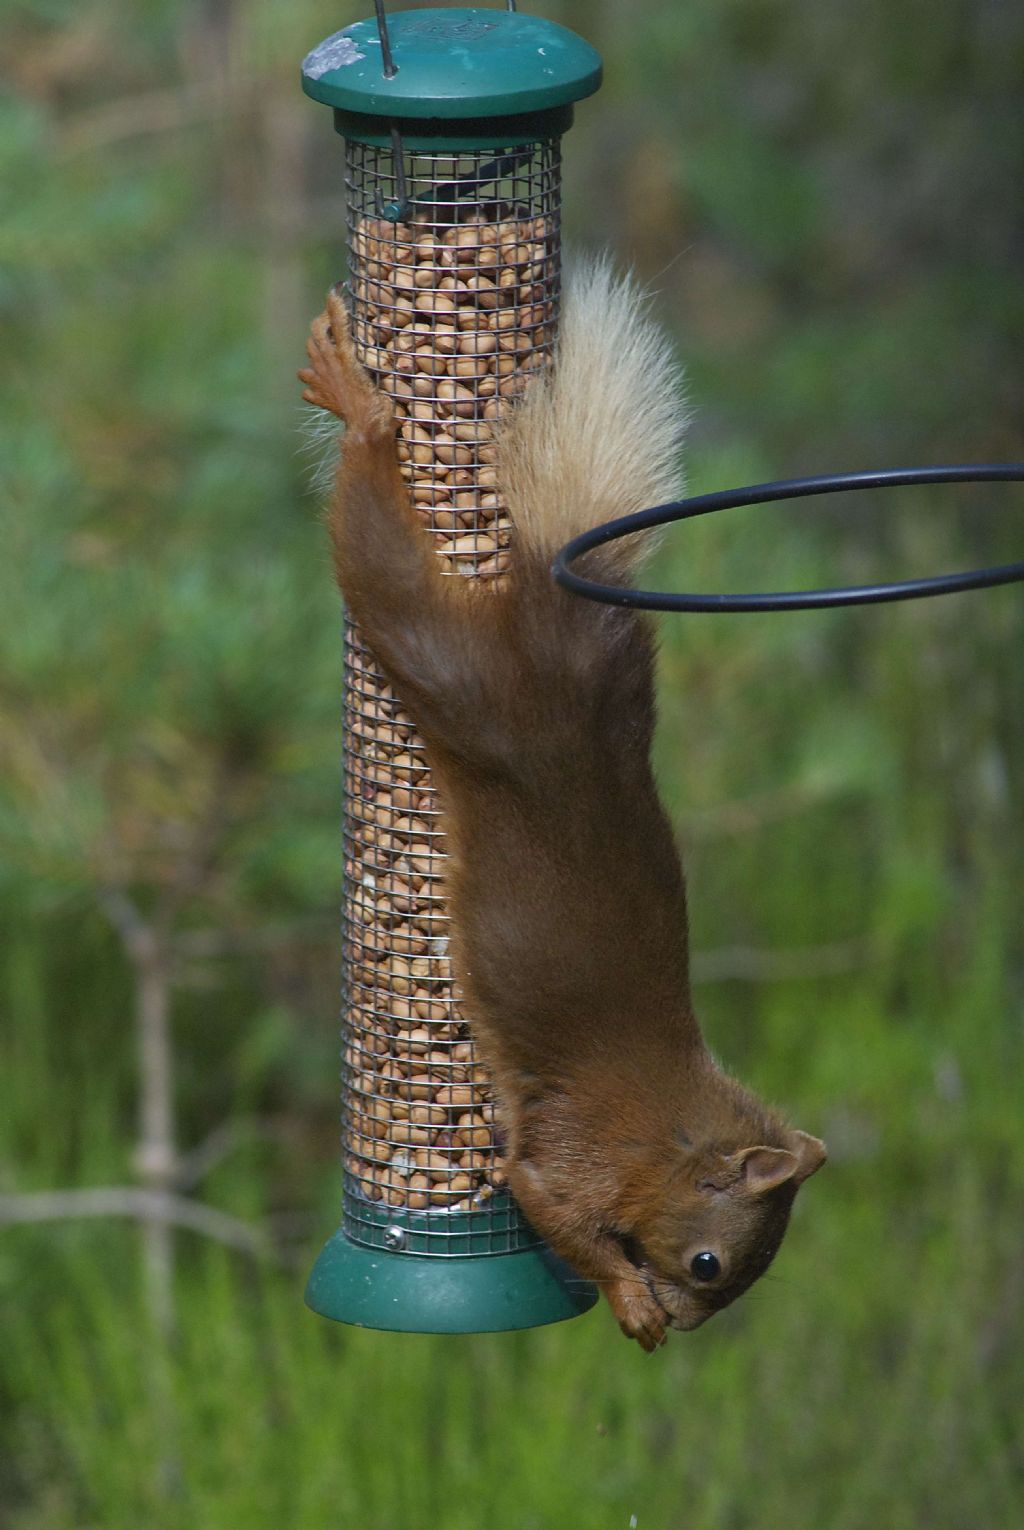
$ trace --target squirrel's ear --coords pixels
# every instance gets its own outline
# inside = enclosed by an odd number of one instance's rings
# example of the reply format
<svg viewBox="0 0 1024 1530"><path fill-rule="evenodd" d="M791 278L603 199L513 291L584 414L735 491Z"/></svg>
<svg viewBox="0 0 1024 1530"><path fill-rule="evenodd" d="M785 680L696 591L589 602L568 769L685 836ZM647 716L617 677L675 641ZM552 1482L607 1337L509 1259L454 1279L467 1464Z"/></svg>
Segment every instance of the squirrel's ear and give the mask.
<svg viewBox="0 0 1024 1530"><path fill-rule="evenodd" d="M755 1146L744 1150L734 1155L732 1161L740 1166L740 1176L735 1188L740 1194L757 1195L764 1194L798 1175L799 1161L796 1153L782 1149L765 1146Z"/></svg>
<svg viewBox="0 0 1024 1530"><path fill-rule="evenodd" d="M739 1192L751 1195L763 1194L793 1179L797 1187L825 1162L827 1154L823 1143L819 1139L796 1129L788 1134L789 1148L783 1149L761 1146L751 1147L733 1155L731 1162L739 1166L740 1175L735 1187Z"/></svg>
<svg viewBox="0 0 1024 1530"><path fill-rule="evenodd" d="M802 1131L794 1130L790 1135L790 1149L797 1159L798 1165L795 1175L798 1185L808 1178L824 1164L827 1158L827 1151L823 1142L817 1138Z"/></svg>

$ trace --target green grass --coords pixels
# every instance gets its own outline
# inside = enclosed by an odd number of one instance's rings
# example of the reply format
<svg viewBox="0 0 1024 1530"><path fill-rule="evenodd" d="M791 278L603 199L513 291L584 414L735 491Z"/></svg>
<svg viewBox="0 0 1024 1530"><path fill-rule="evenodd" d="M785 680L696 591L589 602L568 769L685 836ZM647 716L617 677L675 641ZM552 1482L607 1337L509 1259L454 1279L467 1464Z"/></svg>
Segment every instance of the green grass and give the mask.
<svg viewBox="0 0 1024 1530"><path fill-rule="evenodd" d="M220 1252L184 1246L180 1341L169 1360L150 1343L131 1277L131 1236L120 1230L53 1236L21 1249L23 1273L49 1262L50 1299L37 1326L12 1326L6 1357L11 1388L24 1405L15 1448L41 1493L32 1505L11 1504L12 1527L76 1527L285 1525L312 1530L326 1523L377 1530L475 1530L483 1524L504 1528L643 1525L695 1530L827 1525L849 1530L876 1525L955 1527L981 1522L1010 1526L1020 1516L1020 1482L1009 1423L1015 1382L1004 1355L1019 1319L1003 1305L1011 1251L1009 1233L982 1210L987 1186L966 1162L936 1196L896 1199L884 1191L884 1169L838 1170L809 1197L774 1276L734 1312L654 1358L624 1344L604 1309L574 1323L532 1333L453 1339L374 1334L335 1329L302 1309L298 1280L234 1268Z"/></svg>

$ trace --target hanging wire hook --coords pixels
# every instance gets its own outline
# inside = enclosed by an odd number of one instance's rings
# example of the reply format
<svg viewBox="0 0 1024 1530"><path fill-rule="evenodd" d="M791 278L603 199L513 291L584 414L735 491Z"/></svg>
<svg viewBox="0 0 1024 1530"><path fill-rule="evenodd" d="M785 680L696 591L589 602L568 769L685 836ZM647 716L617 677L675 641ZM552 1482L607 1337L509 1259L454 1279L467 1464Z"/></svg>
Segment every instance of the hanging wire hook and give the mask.
<svg viewBox="0 0 1024 1530"><path fill-rule="evenodd" d="M395 184L395 197L385 204L378 190L376 197L377 215L390 222L400 222L406 217L409 207L408 189L405 170L404 148L397 124L392 123L390 128ZM391 48L384 0L375 0L375 10L380 40L384 78L391 79L398 73Z"/></svg>
<svg viewBox="0 0 1024 1530"><path fill-rule="evenodd" d="M379 192L377 196L377 214L389 222L402 222L406 220L410 207L405 165L405 153L400 131L396 124L392 123L390 129L395 187L395 196L393 200L383 204Z"/></svg>
<svg viewBox="0 0 1024 1530"><path fill-rule="evenodd" d="M384 0L375 0L375 9L381 46L384 76L389 79L394 77L397 72L391 49Z"/></svg>
<svg viewBox="0 0 1024 1530"><path fill-rule="evenodd" d="M406 219L410 206L405 167L404 150L399 129L393 122L390 128L395 178L395 197L385 203L378 191L376 199L377 215L390 222L400 222ZM375 0L375 10L381 47L384 78L393 78L398 71L391 48L384 0ZM492 161L473 181L474 188L481 179L490 179L509 174L521 160L529 159L531 150ZM455 181L436 188L423 199L438 203L449 201L454 202L460 197L468 194L472 187L463 188ZM514 14L517 9L516 0L506 0L507 11Z"/></svg>

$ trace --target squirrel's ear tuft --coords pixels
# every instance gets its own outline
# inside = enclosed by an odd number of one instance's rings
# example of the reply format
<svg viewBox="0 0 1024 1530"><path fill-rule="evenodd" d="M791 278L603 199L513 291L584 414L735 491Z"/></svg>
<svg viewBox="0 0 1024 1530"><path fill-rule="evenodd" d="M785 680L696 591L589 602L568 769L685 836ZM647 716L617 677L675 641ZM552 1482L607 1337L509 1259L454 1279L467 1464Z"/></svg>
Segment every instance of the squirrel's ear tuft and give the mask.
<svg viewBox="0 0 1024 1530"><path fill-rule="evenodd" d="M802 1131L794 1130L790 1135L789 1148L796 1158L798 1165L795 1177L799 1184L816 1172L827 1160L827 1151L823 1141Z"/></svg>

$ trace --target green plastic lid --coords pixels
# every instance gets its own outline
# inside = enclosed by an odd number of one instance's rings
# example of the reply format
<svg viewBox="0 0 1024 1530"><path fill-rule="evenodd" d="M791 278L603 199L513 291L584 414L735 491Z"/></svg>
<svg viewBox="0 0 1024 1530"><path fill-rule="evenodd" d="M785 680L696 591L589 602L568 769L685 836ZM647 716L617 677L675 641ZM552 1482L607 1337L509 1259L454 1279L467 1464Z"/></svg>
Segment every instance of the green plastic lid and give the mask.
<svg viewBox="0 0 1024 1530"><path fill-rule="evenodd" d="M517 116L567 106L597 91L601 81L601 56L575 33L546 19L503 10L479 8L449 8L398 12L388 16L388 31L396 73L386 78L376 18L357 22L327 38L305 58L302 68L303 89L310 97L347 113L395 119L476 119Z"/></svg>

